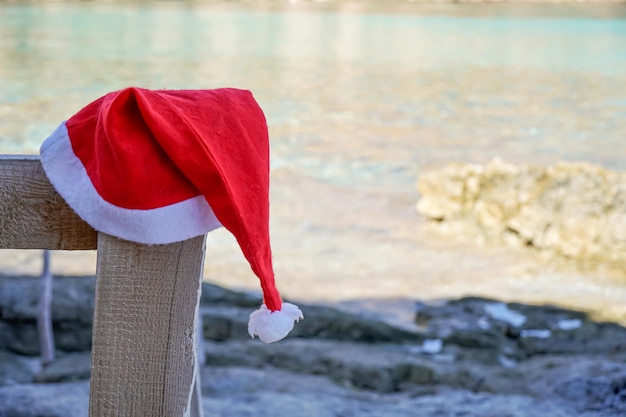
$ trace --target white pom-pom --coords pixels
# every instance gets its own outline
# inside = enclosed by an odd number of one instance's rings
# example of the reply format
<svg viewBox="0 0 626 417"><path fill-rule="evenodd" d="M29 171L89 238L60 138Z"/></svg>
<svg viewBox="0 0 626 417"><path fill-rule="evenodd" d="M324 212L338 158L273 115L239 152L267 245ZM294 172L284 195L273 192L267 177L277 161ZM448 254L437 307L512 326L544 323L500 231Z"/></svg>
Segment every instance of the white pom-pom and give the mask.
<svg viewBox="0 0 626 417"><path fill-rule="evenodd" d="M260 340L266 343L271 343L283 339L293 329L295 322L303 319L303 315L300 309L295 305L288 303L282 303L282 310L271 311L263 304L260 309L250 314L248 326L248 331L251 337L258 336Z"/></svg>

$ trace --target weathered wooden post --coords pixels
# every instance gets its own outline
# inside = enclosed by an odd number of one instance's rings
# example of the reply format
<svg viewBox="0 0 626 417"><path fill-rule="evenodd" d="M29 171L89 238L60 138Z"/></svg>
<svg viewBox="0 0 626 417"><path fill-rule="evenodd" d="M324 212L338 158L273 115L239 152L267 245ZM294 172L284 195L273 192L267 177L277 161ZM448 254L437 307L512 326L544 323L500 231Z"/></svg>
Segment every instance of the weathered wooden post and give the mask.
<svg viewBox="0 0 626 417"><path fill-rule="evenodd" d="M98 250L96 294L94 317L89 417L113 416L126 417L179 416L190 415L192 408L201 413L200 403L192 405L191 399L196 378L196 321L204 254L204 235L168 245L143 245L125 241L97 232L79 218L51 186L36 156L0 156L0 248L66 250Z"/></svg>
<svg viewBox="0 0 626 417"><path fill-rule="evenodd" d="M196 319L201 287L202 266L204 255L204 235L174 244L148 246L125 241L100 233L98 238L97 278L93 328L92 371L90 393L90 416L178 416L189 415L197 362L196 341Z"/></svg>
<svg viewBox="0 0 626 417"><path fill-rule="evenodd" d="M37 324L42 363L43 365L47 365L55 361L55 346L53 334L51 312L52 294L53 278L50 266L50 250L43 250L43 264L42 273L39 280L39 288L38 305Z"/></svg>

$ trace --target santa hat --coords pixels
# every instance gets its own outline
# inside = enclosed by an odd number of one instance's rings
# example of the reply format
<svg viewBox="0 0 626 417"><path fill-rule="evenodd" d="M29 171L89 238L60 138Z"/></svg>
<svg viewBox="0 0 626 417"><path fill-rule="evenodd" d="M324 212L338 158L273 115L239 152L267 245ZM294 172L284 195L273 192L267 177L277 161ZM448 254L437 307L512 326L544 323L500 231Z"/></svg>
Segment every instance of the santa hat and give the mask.
<svg viewBox="0 0 626 417"><path fill-rule="evenodd" d="M88 105L62 124L45 140L40 149L42 165L51 183L74 211L96 230L127 240L145 244L165 244L180 241L204 234L222 225L234 235L253 271L260 279L264 301L260 309L251 314L248 330L252 338L257 334L262 341L271 342L283 339L303 315L296 306L282 302L274 281L269 233L269 144L267 124L263 112L249 91L234 89L196 90L151 90L136 88L129 88L107 94Z"/></svg>

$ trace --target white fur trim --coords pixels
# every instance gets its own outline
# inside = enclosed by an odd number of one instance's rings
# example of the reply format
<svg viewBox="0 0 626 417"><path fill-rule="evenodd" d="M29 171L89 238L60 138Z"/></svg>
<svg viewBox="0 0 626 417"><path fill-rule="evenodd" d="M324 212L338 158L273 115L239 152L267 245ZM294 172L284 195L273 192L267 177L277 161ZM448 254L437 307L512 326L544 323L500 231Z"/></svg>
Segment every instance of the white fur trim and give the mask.
<svg viewBox="0 0 626 417"><path fill-rule="evenodd" d="M95 189L82 163L74 153L64 121L45 141L40 148L41 161L46 175L57 191L74 211L86 222L97 230L123 239L144 244L166 244L184 240L207 233L221 226L206 200L202 195L166 207L144 210L120 208L104 200Z"/></svg>
<svg viewBox="0 0 626 417"><path fill-rule="evenodd" d="M303 315L300 309L293 304L283 302L281 310L271 312L263 303L259 309L250 314L248 327L248 331L251 337L258 336L260 340L266 343L271 343L283 339L293 329L295 322L303 319Z"/></svg>

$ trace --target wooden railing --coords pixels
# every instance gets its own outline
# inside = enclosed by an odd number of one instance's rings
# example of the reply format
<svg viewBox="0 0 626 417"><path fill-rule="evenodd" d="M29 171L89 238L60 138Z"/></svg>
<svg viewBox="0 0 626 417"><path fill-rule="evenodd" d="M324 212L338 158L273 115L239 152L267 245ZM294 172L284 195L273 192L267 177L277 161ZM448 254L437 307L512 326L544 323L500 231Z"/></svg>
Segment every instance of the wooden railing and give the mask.
<svg viewBox="0 0 626 417"><path fill-rule="evenodd" d="M201 415L196 344L199 302L204 256L204 236L166 245L142 245L126 241L95 231L72 211L49 183L37 156L0 156L0 248L63 250L97 250L96 285L96 298L94 311L89 409L89 417L113 416L124 417L176 417Z"/></svg>

